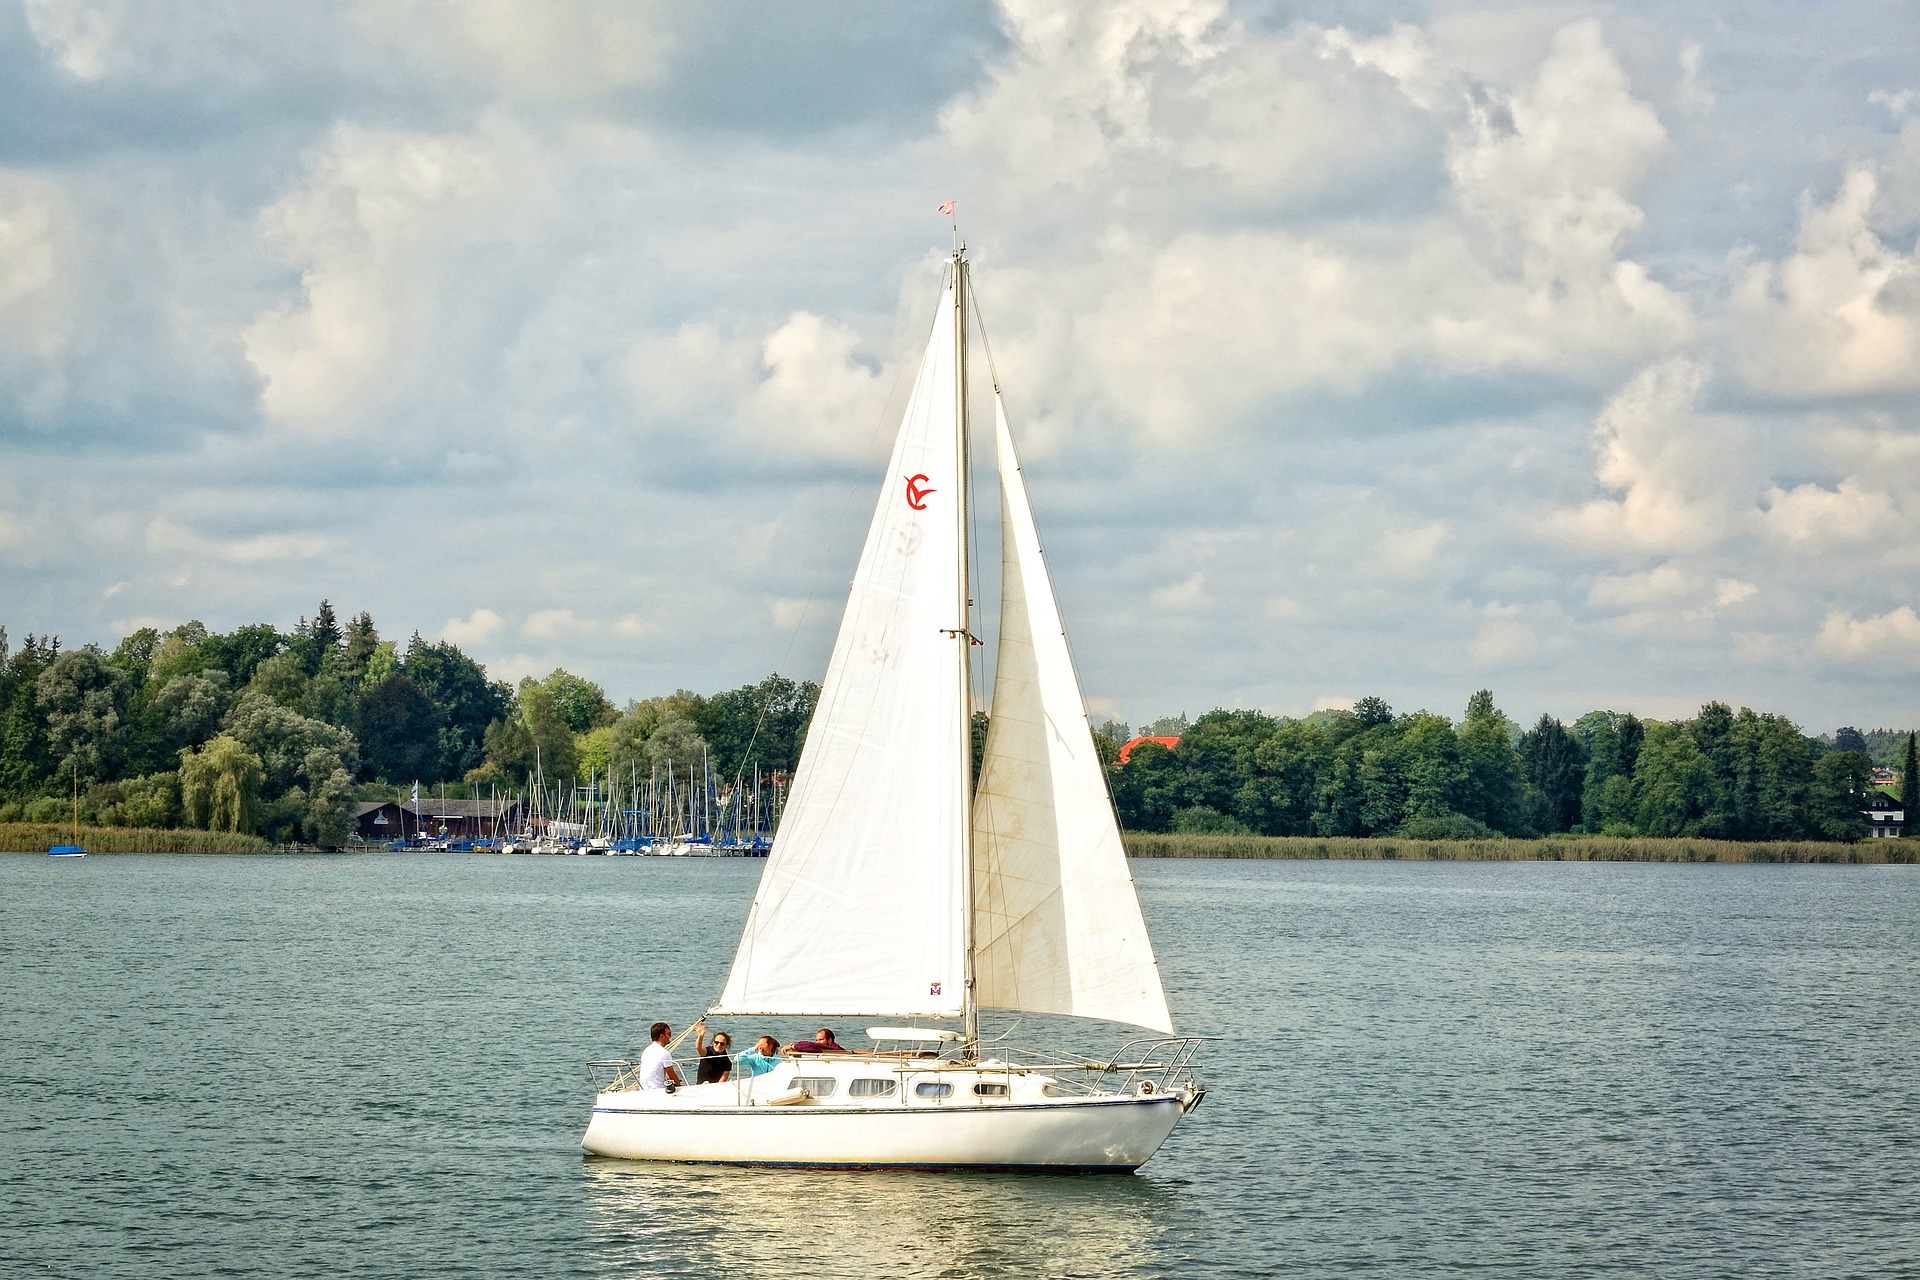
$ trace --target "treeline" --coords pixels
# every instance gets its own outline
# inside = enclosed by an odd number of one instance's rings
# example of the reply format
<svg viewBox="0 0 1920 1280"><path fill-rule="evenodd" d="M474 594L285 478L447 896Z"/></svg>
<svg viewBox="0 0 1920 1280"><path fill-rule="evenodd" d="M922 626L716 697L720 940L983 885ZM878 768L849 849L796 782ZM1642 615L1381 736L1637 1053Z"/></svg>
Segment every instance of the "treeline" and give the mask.
<svg viewBox="0 0 1920 1280"><path fill-rule="evenodd" d="M1872 762L1857 732L1841 731L1834 744L1805 735L1787 718L1710 701L1693 719L1663 722L1607 711L1591 711L1569 725L1547 715L1523 732L1483 690L1473 695L1460 722L1424 711L1397 715L1381 698L1363 698L1352 709L1283 720L1255 712L1216 710L1192 722L1151 726L1179 730L1177 747L1143 742L1122 766L1114 758L1128 728L1110 724L1102 729L1116 805L1124 826L1139 831L1294 836L1453 839L1569 833L1615 836L1694 837L1745 841L1856 840L1865 834ZM1916 785L1910 734L1901 785L1909 794Z"/></svg>
<svg viewBox="0 0 1920 1280"><path fill-rule="evenodd" d="M287 633L264 622L217 634L196 620L166 631L142 627L113 647L63 648L58 638L28 634L15 648L0 626L0 822L66 820L77 782L82 820L97 825L202 828L335 846L346 841L354 800L418 783L460 796L521 789L536 772L550 785L595 773L645 777L670 763L682 775L707 763L724 778L743 768L792 770L817 696L817 686L780 677L709 697L684 691L615 708L599 685L561 669L515 687L489 678L484 668L452 644L412 636L404 648L383 639L365 611L341 625L329 601Z"/></svg>

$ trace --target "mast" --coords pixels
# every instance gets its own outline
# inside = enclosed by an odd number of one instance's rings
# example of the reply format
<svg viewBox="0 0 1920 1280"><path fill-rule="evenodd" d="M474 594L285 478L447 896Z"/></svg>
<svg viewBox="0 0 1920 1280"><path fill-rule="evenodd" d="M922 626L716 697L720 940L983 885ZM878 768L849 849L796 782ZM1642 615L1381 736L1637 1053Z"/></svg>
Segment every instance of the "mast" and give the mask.
<svg viewBox="0 0 1920 1280"><path fill-rule="evenodd" d="M969 529L970 438L968 408L967 324L969 276L964 244L957 243L953 254L954 288L957 484L956 507L960 563L958 642L961 752L963 793L959 807L961 826L962 926L964 945L963 1004L964 1052L968 1058L977 1057L978 1007L975 998L975 939L973 889L973 867L971 731L972 707L970 668L971 648L971 575Z"/></svg>

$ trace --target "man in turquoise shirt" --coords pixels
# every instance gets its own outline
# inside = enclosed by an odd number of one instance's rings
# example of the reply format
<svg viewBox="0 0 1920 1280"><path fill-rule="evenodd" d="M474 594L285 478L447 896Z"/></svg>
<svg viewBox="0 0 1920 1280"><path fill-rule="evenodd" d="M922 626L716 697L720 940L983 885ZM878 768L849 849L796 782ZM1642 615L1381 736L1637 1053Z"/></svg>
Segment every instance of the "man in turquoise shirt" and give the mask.
<svg viewBox="0 0 1920 1280"><path fill-rule="evenodd" d="M769 1071L780 1064L780 1043L770 1035L764 1035L756 1041L754 1048L737 1055L736 1066L744 1078L750 1078Z"/></svg>

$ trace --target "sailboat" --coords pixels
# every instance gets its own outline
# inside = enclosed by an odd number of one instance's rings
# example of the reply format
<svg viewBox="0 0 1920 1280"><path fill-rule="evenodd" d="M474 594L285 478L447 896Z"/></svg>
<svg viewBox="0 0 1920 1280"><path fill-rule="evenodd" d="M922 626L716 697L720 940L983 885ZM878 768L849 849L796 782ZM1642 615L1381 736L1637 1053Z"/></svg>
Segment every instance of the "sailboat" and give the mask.
<svg viewBox="0 0 1920 1280"><path fill-rule="evenodd" d="M64 845L52 845L48 851L49 856L58 857L86 857L88 852L79 842L78 829L78 779L77 760L74 767L72 817L73 844Z"/></svg>
<svg viewBox="0 0 1920 1280"><path fill-rule="evenodd" d="M723 990L708 1017L874 1019L867 1051L787 1051L776 1067L751 1076L737 1064L727 1082L645 1089L633 1061L590 1063L597 1091L582 1148L600 1156L716 1164L1131 1171L1148 1160L1205 1093L1193 1065L1203 1038L1176 1034L1099 763L996 380L993 431L1000 486L1002 599L991 716L977 788L971 775L972 652L968 398L969 262L958 245L945 269L940 306L896 440L794 782ZM1023 1049L981 1035L981 1009L1099 1019L1144 1032L1106 1054Z"/></svg>

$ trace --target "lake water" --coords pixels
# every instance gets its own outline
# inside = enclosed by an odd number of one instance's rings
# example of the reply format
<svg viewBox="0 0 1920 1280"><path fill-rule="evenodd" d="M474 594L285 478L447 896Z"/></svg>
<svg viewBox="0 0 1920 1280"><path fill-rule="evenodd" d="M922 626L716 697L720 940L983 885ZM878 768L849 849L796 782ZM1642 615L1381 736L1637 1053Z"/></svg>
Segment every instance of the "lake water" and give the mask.
<svg viewBox="0 0 1920 1280"><path fill-rule="evenodd" d="M1920 868L1148 861L1134 864L1181 1028L1227 1035L1207 1065L1211 1095L1140 1174L1114 1177L705 1170L584 1160L577 1145L591 1099L583 1061L633 1051L656 1016L681 1024L717 991L761 864L702 860L421 856L0 858L0 1272L30 1276L838 1276L896 1270L916 1276L1888 1276L1920 1270Z"/></svg>

